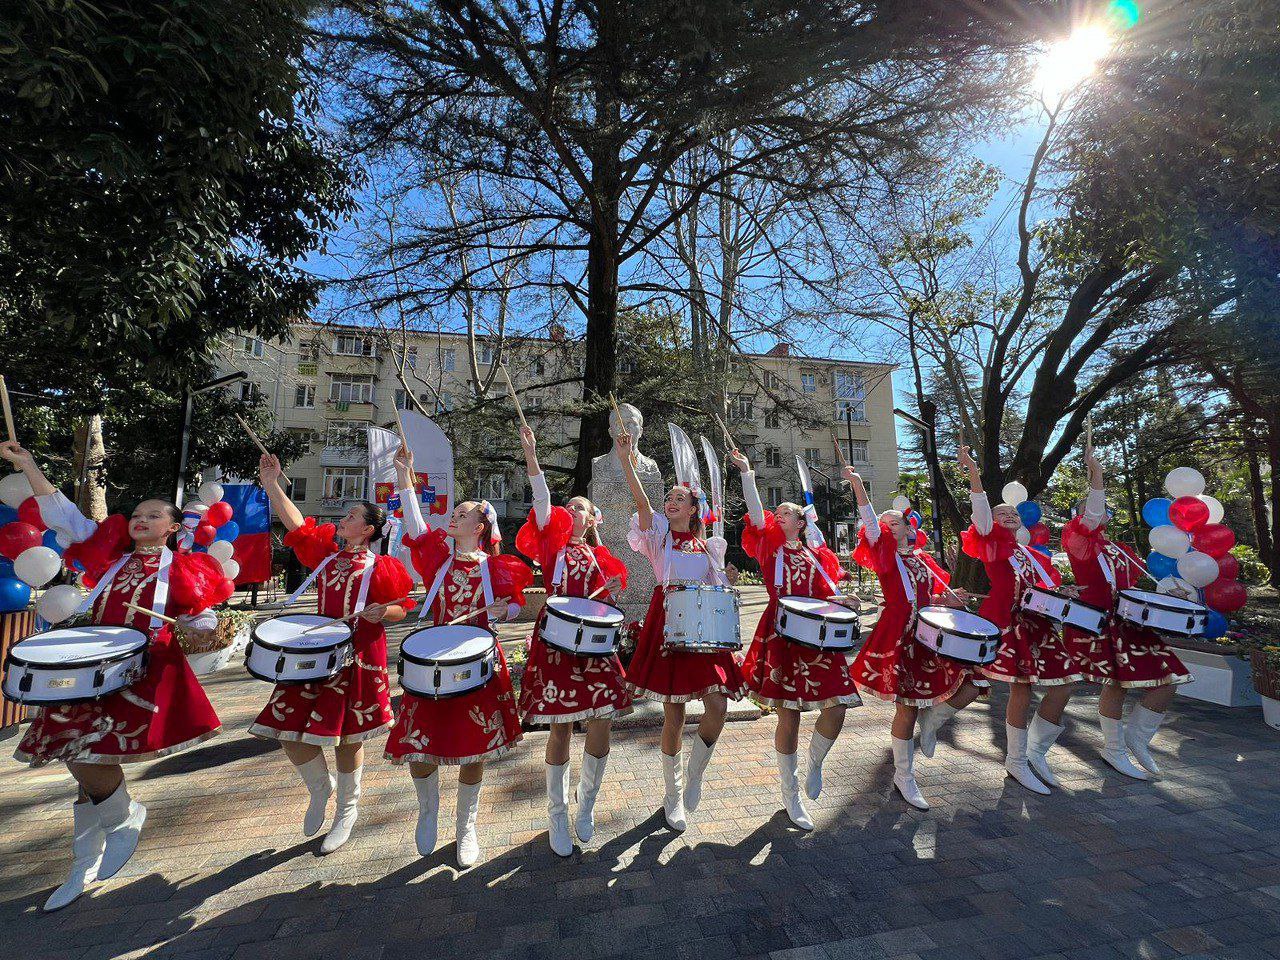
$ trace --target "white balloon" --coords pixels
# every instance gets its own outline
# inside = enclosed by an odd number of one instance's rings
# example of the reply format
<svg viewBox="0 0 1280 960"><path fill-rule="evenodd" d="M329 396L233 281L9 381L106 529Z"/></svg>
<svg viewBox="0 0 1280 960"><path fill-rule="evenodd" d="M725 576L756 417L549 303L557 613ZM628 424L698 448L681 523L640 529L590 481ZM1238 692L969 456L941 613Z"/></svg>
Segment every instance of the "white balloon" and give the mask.
<svg viewBox="0 0 1280 960"><path fill-rule="evenodd" d="M1199 588L1203 588L1214 582L1220 576L1217 561L1205 553L1197 551L1191 551L1177 560L1178 575L1193 586Z"/></svg>
<svg viewBox="0 0 1280 960"><path fill-rule="evenodd" d="M1031 537L1029 530L1025 527L1019 527L1015 535L1018 543L1024 546L1030 545Z"/></svg>
<svg viewBox="0 0 1280 960"><path fill-rule="evenodd" d="M215 541L207 547L207 553L222 564L232 559L234 551L234 545L228 541Z"/></svg>
<svg viewBox="0 0 1280 960"><path fill-rule="evenodd" d="M58 623L73 615L79 608L83 600L81 592L74 586L65 584L52 587L42 593L37 603L37 612L41 618L51 623Z"/></svg>
<svg viewBox="0 0 1280 960"><path fill-rule="evenodd" d="M9 506L16 509L27 499L33 495L33 491L29 481L22 473L12 473L0 480L0 501Z"/></svg>
<svg viewBox="0 0 1280 960"><path fill-rule="evenodd" d="M1157 552L1171 558L1178 558L1191 551L1191 541L1189 535L1170 524L1165 524L1151 529L1149 536L1151 548Z"/></svg>
<svg viewBox="0 0 1280 960"><path fill-rule="evenodd" d="M189 501L183 504L183 512L190 512L202 515L208 510L208 505L200 501Z"/></svg>
<svg viewBox="0 0 1280 960"><path fill-rule="evenodd" d="M905 513L910 510L910 501L908 497L904 495L897 495L892 502L892 509L899 512Z"/></svg>
<svg viewBox="0 0 1280 960"><path fill-rule="evenodd" d="M1205 503L1209 510L1209 516L1207 523L1214 524L1221 523L1225 515L1225 511L1222 503L1217 499L1208 495L1198 495L1198 499Z"/></svg>
<svg viewBox="0 0 1280 960"><path fill-rule="evenodd" d="M1162 579L1157 583L1156 591L1163 595L1168 595L1198 602L1198 590L1186 581L1178 577L1170 576Z"/></svg>
<svg viewBox="0 0 1280 960"><path fill-rule="evenodd" d="M55 532L55 540L59 546L63 548L64 550L71 546L72 542L73 542L70 536L61 532Z"/></svg>
<svg viewBox="0 0 1280 960"><path fill-rule="evenodd" d="M53 549L43 546L33 546L22 552L14 562L14 573L19 579L33 587L42 587L57 575L61 566L61 558Z"/></svg>
<svg viewBox="0 0 1280 960"><path fill-rule="evenodd" d="M1005 485L1002 491L1003 502L1013 506L1016 506L1028 500L1029 494L1025 485L1017 481L1011 481Z"/></svg>
<svg viewBox="0 0 1280 960"><path fill-rule="evenodd" d="M1165 489L1174 500L1183 496L1198 496L1203 493L1205 482L1203 475L1196 469L1189 467L1178 467L1168 473L1165 480Z"/></svg>
<svg viewBox="0 0 1280 960"><path fill-rule="evenodd" d="M222 562L221 566L225 577L231 580L235 580L240 571L240 566L238 562L232 559Z"/></svg>
<svg viewBox="0 0 1280 960"><path fill-rule="evenodd" d="M224 488L220 484L210 481L201 484L198 490L198 496L204 503L209 504L217 502L222 500L224 493Z"/></svg>

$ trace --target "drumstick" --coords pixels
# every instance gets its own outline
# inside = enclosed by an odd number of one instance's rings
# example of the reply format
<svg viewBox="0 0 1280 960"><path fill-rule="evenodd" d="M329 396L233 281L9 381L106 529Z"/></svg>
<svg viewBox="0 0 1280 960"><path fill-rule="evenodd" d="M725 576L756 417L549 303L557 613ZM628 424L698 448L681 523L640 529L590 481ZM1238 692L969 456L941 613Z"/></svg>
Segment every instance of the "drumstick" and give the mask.
<svg viewBox="0 0 1280 960"><path fill-rule="evenodd" d="M840 445L840 443L833 431L831 437L836 454L842 468L847 468L850 466L845 457L843 449Z"/></svg>
<svg viewBox="0 0 1280 960"><path fill-rule="evenodd" d="M3 406L3 412L10 442L17 443L16 431L8 392L4 376L0 374L0 402Z"/></svg>
<svg viewBox="0 0 1280 960"><path fill-rule="evenodd" d="M152 617L171 624L179 624L176 619L165 615L145 607L140 606L130 602L125 603L126 608Z"/></svg>
<svg viewBox="0 0 1280 960"><path fill-rule="evenodd" d="M487 607L479 607L454 619L441 626L453 626L468 620L472 618L478 614L486 611ZM508 597L500 597L495 600L494 605L500 601L510 602Z"/></svg>
<svg viewBox="0 0 1280 960"><path fill-rule="evenodd" d="M239 414L233 412L233 415L237 421L246 432L249 437L264 455L270 455L270 453L261 441L252 428ZM286 475L282 468L280 476L287 482L291 484L292 480Z"/></svg>
<svg viewBox="0 0 1280 960"><path fill-rule="evenodd" d="M335 618L333 622L350 622L360 617L368 608L364 609L340 618ZM324 628L331 624L327 622L314 625L301 632L299 636L305 635ZM401 603L409 598L406 596L395 600L373 605L387 607Z"/></svg>
<svg viewBox="0 0 1280 960"><path fill-rule="evenodd" d="M730 449L739 449L734 439L730 433L727 427L718 414L711 410L711 415L724 434L729 445Z"/></svg>
<svg viewBox="0 0 1280 960"><path fill-rule="evenodd" d="M510 377L504 364L499 367L505 381L508 392L513 402L522 427L528 429L528 424L522 411L521 405L519 401Z"/></svg>
<svg viewBox="0 0 1280 960"><path fill-rule="evenodd" d="M1085 431L1085 445L1086 455L1092 455L1093 448L1092 431L1092 420L1091 414L1086 416Z"/></svg>

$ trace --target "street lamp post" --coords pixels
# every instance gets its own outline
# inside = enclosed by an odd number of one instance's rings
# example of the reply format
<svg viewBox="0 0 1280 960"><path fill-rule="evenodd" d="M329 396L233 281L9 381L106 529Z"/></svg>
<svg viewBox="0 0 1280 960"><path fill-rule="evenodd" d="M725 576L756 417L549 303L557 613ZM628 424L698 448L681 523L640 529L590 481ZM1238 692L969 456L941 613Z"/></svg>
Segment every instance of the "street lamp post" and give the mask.
<svg viewBox="0 0 1280 960"><path fill-rule="evenodd" d="M238 371L212 380L193 388L188 385L183 390L181 422L175 469L176 476L174 502L179 508L183 505L189 449L190 430L195 396L246 379L248 375L245 371Z"/></svg>
<svg viewBox="0 0 1280 960"><path fill-rule="evenodd" d="M938 461L936 433L936 405L925 399L920 404L923 419L898 408L893 409L894 414L907 421L921 431L925 442L926 458L929 466L932 508L932 538L937 559L946 568L946 560L943 545L940 492L942 480Z"/></svg>

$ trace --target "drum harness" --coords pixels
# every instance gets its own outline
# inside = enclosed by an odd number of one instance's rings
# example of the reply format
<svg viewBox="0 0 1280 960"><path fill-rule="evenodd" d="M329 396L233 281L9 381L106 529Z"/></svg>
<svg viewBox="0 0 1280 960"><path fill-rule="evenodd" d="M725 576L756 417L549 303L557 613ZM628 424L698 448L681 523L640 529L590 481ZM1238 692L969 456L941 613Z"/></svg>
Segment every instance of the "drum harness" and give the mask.
<svg viewBox="0 0 1280 960"><path fill-rule="evenodd" d="M161 548L151 607L155 613L164 615L168 596L169 573L173 556L172 551L166 546ZM77 615L86 613L111 584L115 576L130 558L135 554L131 551L122 555L109 567L77 610ZM162 621L156 617L152 617L149 625L152 630L160 629Z"/></svg>
<svg viewBox="0 0 1280 960"><path fill-rule="evenodd" d="M376 559L371 551L366 549L364 554L367 564L361 575L361 581L352 615L362 612L366 606L373 572L376 565ZM335 552L328 555L317 565L299 587L288 597L284 600L281 606L287 608L297 601L300 596L314 583L322 572L339 553ZM319 595L317 601L317 613L319 610ZM156 610L164 610L159 605Z"/></svg>
<svg viewBox="0 0 1280 960"><path fill-rule="evenodd" d="M452 566L454 561L454 556L451 550L449 558L442 564L429 589L419 615L419 619L426 618L442 588L444 580ZM476 608L472 611L473 615L481 610L486 609L494 603L494 598L491 578L488 567L488 556L486 555L479 563L482 593L484 600L484 608Z"/></svg>

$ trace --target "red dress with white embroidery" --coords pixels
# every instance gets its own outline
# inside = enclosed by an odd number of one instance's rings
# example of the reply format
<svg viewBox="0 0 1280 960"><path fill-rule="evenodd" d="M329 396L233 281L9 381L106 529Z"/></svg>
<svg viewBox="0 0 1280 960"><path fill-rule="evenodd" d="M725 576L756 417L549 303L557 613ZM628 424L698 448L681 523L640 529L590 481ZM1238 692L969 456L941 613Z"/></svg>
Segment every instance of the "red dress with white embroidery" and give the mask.
<svg viewBox="0 0 1280 960"><path fill-rule="evenodd" d="M1099 684L1115 684L1127 688L1143 688L1191 682L1191 673L1158 633L1150 629L1127 623L1112 615L1102 636L1095 636L1074 630L1068 631L1068 638L1081 661L1086 678ZM1127 546L1110 541L1105 534L1105 522L1093 531L1077 516L1063 528L1062 542L1084 601L1107 610L1113 609L1117 591L1137 586L1143 575L1139 559Z"/></svg>
<svg viewBox="0 0 1280 960"><path fill-rule="evenodd" d="M934 559L913 547L910 553L898 554L896 537L886 524L879 522L875 541L868 537L865 525L859 529L859 541L854 553L855 562L876 573L883 597L880 617L852 664L852 674L859 690L883 700L919 707L931 706L953 696L968 676L968 670L956 662L943 658L915 640L915 610L928 604L944 590L935 575L947 578Z"/></svg>
<svg viewBox="0 0 1280 960"><path fill-rule="evenodd" d="M529 640L529 654L522 680L519 708L523 720L538 726L610 716L630 709L632 699L624 684L625 673L618 656L576 656L544 642L539 638L545 610ZM571 538L573 521L568 509L551 506L546 526L539 527L534 510L517 534L516 547L525 555L538 559L548 595L587 597L600 588L612 577L619 577L625 590L627 569L604 545L593 546ZM605 591L597 598L608 603L613 597ZM558 573L561 582L553 582Z"/></svg>
<svg viewBox="0 0 1280 960"><path fill-rule="evenodd" d="M630 547L648 557L657 580L627 673L626 684L633 695L665 702L685 703L717 692L736 700L746 695L746 685L740 666L730 650L709 653L689 652L664 646L665 619L664 580L672 585L718 584L719 578L712 568L712 558L717 567L723 568L725 545L723 538L702 539L689 532L672 532L664 515L653 515L649 531L640 531L637 516L633 514L628 539Z"/></svg>
<svg viewBox="0 0 1280 960"><path fill-rule="evenodd" d="M167 623L152 632L149 616L126 609L127 602L154 609L160 551L133 551L89 610L93 624L129 627L151 635L145 675L127 689L95 701L38 709L14 757L35 767L58 760L81 763L114 764L150 760L183 750L214 736L220 729L219 719ZM194 616L227 599L233 589L216 560L205 554L173 553L168 576L168 595L164 611L167 616ZM70 545L63 556L68 566L78 561L84 568L86 585L96 584L116 561L132 550L126 517L112 514L84 541Z"/></svg>
<svg viewBox="0 0 1280 960"><path fill-rule="evenodd" d="M494 759L508 752L522 737L513 686L504 653L498 645L495 673L485 685L460 695L438 699L426 698L403 692L396 720L387 742L385 756L393 763L417 762L440 765L459 765ZM429 588L443 564L452 561L428 615L439 625L471 611L478 611L467 623L490 630L480 565L487 564L494 599L507 597L511 603L523 607L523 593L532 581L532 570L518 558L507 555L453 555L443 530L429 530L416 538L404 536L415 567Z"/></svg>
<svg viewBox="0 0 1280 960"><path fill-rule="evenodd" d="M353 640L355 657L353 663L325 681L276 685L265 707L248 730L258 737L323 746L359 743L377 736L391 724L386 632L383 624L356 618ZM363 575L370 563L374 564L366 603L370 604L398 601L409 610L417 604L406 599L414 585L400 560L366 551L352 552L338 549L334 524L317 525L311 517L304 524L286 535L283 544L292 548L302 564L313 569L335 553L317 578L318 614L337 619L354 614Z"/></svg>
<svg viewBox="0 0 1280 960"><path fill-rule="evenodd" d="M770 597L742 665L746 684L754 699L768 707L810 710L862 704L845 653L816 650L784 639L775 632L779 596L830 597L833 592L825 577L836 583L849 577L834 553L825 544L812 549L797 540L788 542L772 511L764 511L764 527L754 526L749 515L745 518L742 539L743 549L758 562ZM782 587L775 584L779 557L781 553Z"/></svg>
<svg viewBox="0 0 1280 960"><path fill-rule="evenodd" d="M978 668L978 672L989 679L1013 683L1029 683L1047 686L1063 685L1083 679L1083 668L1072 648L1046 619L1021 611L1018 600L1032 586L1054 589L1061 584L1061 576L1047 559L1041 560L1028 548L1018 544L1014 531L996 524L986 536L972 525L961 535L962 547L966 554L982 562L991 584L989 594L979 608L978 614L1002 629L999 654L992 664Z"/></svg>

